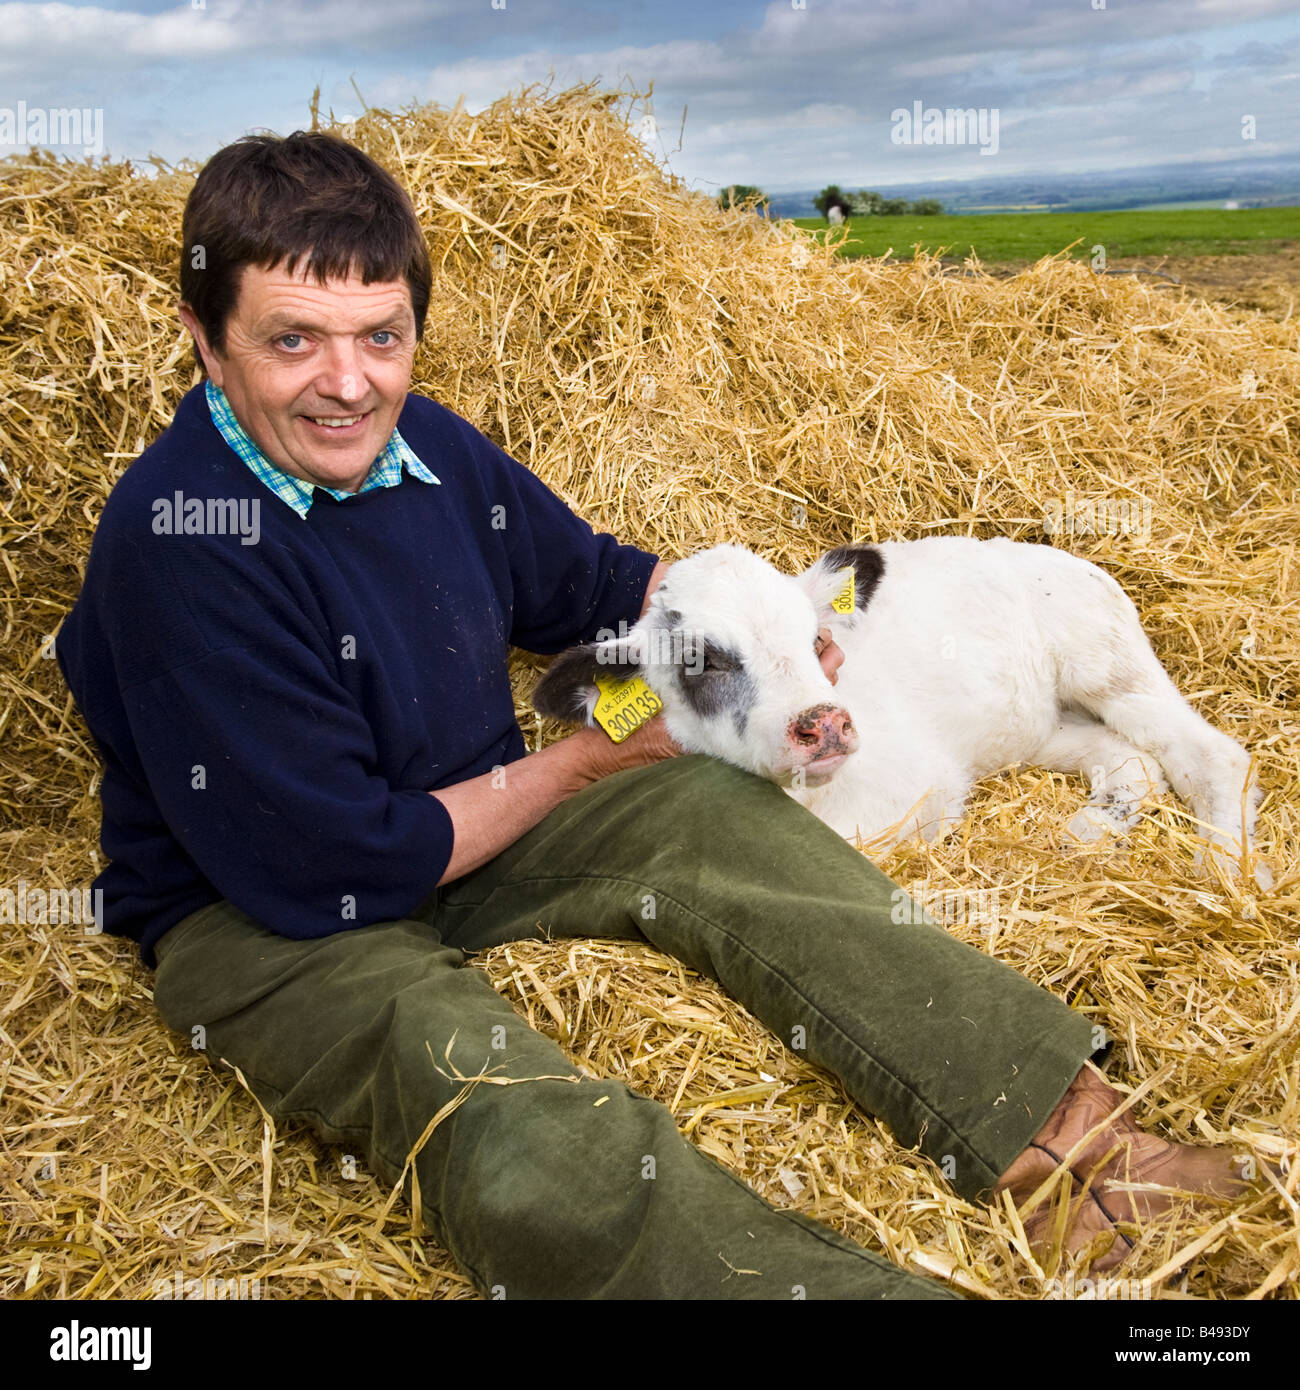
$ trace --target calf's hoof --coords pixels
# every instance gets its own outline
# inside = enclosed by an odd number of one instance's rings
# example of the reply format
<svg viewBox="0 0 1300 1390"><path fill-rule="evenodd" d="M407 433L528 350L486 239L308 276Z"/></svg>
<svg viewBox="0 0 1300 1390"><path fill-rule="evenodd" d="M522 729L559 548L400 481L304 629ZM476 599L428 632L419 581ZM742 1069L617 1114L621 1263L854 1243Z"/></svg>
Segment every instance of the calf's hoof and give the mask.
<svg viewBox="0 0 1300 1390"><path fill-rule="evenodd" d="M1223 878L1240 881L1243 877L1242 858L1239 847L1235 841L1222 842L1214 841L1204 845L1197 850L1194 860L1194 870L1201 877L1208 880ZM1275 880L1270 866L1257 851L1252 850L1250 854L1251 868L1250 876L1261 891L1268 892L1273 888Z"/></svg>

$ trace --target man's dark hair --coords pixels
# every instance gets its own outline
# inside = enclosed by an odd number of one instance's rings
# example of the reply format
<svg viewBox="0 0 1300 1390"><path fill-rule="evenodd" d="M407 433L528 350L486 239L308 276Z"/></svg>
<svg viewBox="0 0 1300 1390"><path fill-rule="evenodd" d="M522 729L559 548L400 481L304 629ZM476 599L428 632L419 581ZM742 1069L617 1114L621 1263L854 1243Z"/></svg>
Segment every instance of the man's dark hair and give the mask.
<svg viewBox="0 0 1300 1390"><path fill-rule="evenodd" d="M357 271L364 283L404 279L409 287L418 338L422 335L431 291L431 267L425 240L409 196L394 177L368 155L342 139L320 132L297 131L286 137L263 134L246 136L219 150L201 170L187 200L183 216L180 288L215 351L224 351L227 322L237 300L243 267L251 264L268 269L282 262L290 275L305 256L308 271L319 281Z"/></svg>

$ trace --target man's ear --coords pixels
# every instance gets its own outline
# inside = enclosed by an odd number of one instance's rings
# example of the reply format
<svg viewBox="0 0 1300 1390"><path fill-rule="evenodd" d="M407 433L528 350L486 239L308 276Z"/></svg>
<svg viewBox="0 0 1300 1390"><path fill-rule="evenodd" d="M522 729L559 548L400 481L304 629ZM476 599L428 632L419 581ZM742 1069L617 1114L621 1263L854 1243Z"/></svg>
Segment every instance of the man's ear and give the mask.
<svg viewBox="0 0 1300 1390"><path fill-rule="evenodd" d="M844 569L851 568L854 572L853 612L858 614L868 606L884 574L884 558L877 547L868 545L839 547L822 556L796 579L813 600L819 625L824 625L832 619L849 615L839 613L832 605L845 586Z"/></svg>
<svg viewBox="0 0 1300 1390"><path fill-rule="evenodd" d="M209 343L204 329L188 303L181 300L178 305L178 314L184 327L189 331L193 339L195 351L216 387L222 388L222 374L220 362Z"/></svg>
<svg viewBox="0 0 1300 1390"><path fill-rule="evenodd" d="M644 668L640 636L635 630L626 637L575 647L559 655L543 675L533 693L532 702L535 709L544 716L568 722L592 723L592 711L600 694L595 682L598 675L621 679L643 674Z"/></svg>

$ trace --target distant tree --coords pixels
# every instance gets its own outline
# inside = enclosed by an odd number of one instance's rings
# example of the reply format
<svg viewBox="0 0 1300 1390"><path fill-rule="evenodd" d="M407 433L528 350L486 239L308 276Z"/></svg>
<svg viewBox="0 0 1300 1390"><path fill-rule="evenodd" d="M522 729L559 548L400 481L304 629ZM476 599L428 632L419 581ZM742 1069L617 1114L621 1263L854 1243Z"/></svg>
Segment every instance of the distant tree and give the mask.
<svg viewBox="0 0 1300 1390"><path fill-rule="evenodd" d="M752 203L766 212L768 205L768 197L760 187L746 185L732 185L723 189L718 195L717 201L721 208L726 209Z"/></svg>
<svg viewBox="0 0 1300 1390"><path fill-rule="evenodd" d="M830 209L839 205L845 218L851 215L864 216L937 215L943 212L942 204L936 199L922 199L912 203L900 198L886 198L877 191L863 189L853 195L845 195L837 185L829 185L813 201L818 210L829 219Z"/></svg>
<svg viewBox="0 0 1300 1390"><path fill-rule="evenodd" d="M839 207L843 216L847 218L853 211L851 199L841 191L838 185L829 185L813 200L813 204L821 214L829 219L830 209L834 206Z"/></svg>

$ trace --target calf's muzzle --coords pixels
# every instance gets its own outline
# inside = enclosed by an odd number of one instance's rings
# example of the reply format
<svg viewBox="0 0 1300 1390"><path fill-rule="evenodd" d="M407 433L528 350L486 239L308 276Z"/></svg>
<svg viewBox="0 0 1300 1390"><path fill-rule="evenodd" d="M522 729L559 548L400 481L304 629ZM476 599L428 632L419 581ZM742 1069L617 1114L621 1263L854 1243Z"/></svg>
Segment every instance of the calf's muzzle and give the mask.
<svg viewBox="0 0 1300 1390"><path fill-rule="evenodd" d="M787 728L787 744L806 766L845 756L855 751L860 743L849 712L840 706L827 702L808 708L793 717Z"/></svg>

